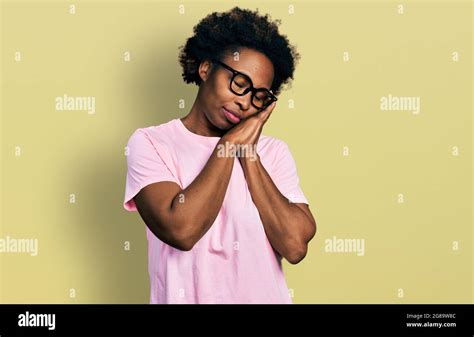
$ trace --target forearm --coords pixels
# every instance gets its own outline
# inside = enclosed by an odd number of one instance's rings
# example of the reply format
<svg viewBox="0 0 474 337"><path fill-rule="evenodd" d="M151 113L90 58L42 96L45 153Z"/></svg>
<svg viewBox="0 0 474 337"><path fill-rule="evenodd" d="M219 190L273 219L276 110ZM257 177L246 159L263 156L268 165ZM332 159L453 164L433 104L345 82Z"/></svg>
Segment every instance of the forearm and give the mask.
<svg viewBox="0 0 474 337"><path fill-rule="evenodd" d="M192 183L175 196L171 205L171 214L178 224L184 224L180 229L185 235L186 240L191 247L202 238L213 224L217 216L222 205L232 172L235 158L218 156L217 150L219 144L225 143L226 139L222 137L202 170Z"/></svg>
<svg viewBox="0 0 474 337"><path fill-rule="evenodd" d="M240 162L244 171L248 186L253 200L258 210L268 239L276 251L282 256L292 263L297 263L306 255L308 242L314 235L314 225L305 213L297 206L284 197L278 189L262 164L258 155L257 160L252 161L247 158L240 158Z"/></svg>

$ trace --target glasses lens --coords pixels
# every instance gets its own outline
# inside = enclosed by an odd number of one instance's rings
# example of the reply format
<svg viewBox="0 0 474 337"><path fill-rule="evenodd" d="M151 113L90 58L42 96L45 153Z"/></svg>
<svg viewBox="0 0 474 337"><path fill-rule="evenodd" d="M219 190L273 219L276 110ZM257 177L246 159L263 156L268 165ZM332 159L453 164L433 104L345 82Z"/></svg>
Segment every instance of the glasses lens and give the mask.
<svg viewBox="0 0 474 337"><path fill-rule="evenodd" d="M240 75L236 75L231 83L232 89L235 93L240 94L244 93L245 90L250 87L250 83L248 79L244 76Z"/></svg>
<svg viewBox="0 0 474 337"><path fill-rule="evenodd" d="M263 91L257 91L254 96L253 99L253 104L258 107L261 108L262 108L269 104L272 100L272 98L269 92L265 90L261 90Z"/></svg>

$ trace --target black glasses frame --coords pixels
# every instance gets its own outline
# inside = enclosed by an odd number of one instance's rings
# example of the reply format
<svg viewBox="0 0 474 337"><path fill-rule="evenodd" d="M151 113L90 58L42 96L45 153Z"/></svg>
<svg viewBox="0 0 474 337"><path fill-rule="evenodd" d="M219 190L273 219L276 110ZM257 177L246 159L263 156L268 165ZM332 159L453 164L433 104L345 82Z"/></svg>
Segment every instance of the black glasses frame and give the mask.
<svg viewBox="0 0 474 337"><path fill-rule="evenodd" d="M263 110L265 109L274 102L279 99L269 90L265 88L255 88L251 79L249 76L236 70L224 63L218 60L214 60L213 62L218 64L222 66L226 69L232 72L233 75L229 83L229 88L231 92L239 96L245 96L250 90L252 93L251 98L251 102L252 106L259 110ZM232 83L237 75L242 76L247 79L250 84L250 87L246 88L243 93L239 93L235 92L232 88ZM262 92L262 91L267 93L271 100L266 104L262 107L259 107L254 104L253 101L257 92Z"/></svg>

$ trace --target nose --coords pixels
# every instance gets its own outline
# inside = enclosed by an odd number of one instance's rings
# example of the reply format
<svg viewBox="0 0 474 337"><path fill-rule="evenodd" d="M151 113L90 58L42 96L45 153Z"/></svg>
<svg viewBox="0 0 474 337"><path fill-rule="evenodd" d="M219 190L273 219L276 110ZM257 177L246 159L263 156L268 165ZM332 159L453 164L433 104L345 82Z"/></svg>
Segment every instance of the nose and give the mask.
<svg viewBox="0 0 474 337"><path fill-rule="evenodd" d="M251 92L248 92L248 93L242 96L235 95L235 102L239 107L239 108L242 113L244 118L248 117L248 110L250 109L251 105Z"/></svg>

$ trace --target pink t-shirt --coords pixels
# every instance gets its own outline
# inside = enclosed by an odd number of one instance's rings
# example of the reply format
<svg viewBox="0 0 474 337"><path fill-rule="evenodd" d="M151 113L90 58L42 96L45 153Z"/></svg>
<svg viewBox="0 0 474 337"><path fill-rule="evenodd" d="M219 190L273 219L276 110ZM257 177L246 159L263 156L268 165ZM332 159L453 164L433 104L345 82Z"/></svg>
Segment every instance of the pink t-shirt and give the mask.
<svg viewBox="0 0 474 337"><path fill-rule="evenodd" d="M190 251L181 251L161 241L146 227L148 243L148 266L150 281L150 303L292 303L282 269L281 256L273 248L267 238L257 209L253 201L239 159L235 158L231 177L221 209L212 226ZM220 138L197 135L186 128L180 119L174 119L164 124L137 129L128 140L127 172L124 208L129 211L137 211L133 198L142 188L154 182L167 181L175 182L183 189L190 185L203 169ZM257 152L263 165L281 193L291 201L297 203L308 203L299 185L299 181L294 160L285 142L272 137L261 135L257 145Z"/></svg>

